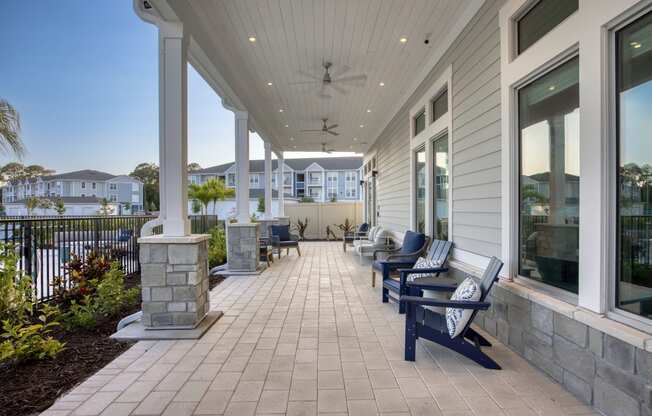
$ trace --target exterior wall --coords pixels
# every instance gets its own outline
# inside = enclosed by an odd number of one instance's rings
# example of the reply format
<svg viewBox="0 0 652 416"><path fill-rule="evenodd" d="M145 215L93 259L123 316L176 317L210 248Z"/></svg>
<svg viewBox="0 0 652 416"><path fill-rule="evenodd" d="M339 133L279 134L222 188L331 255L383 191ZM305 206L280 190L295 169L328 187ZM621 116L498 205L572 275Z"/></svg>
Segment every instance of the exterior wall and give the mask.
<svg viewBox="0 0 652 416"><path fill-rule="evenodd" d="M308 220L308 226L305 233L305 237L311 239L323 239L327 238L326 231L326 226L329 226L336 236L341 236L341 232L336 226L336 224L343 224L347 218L351 224L357 225L363 222L363 206L362 202L326 202L322 203L298 203L285 205L285 216L289 217L292 224L297 224L298 220Z"/></svg>
<svg viewBox="0 0 652 416"><path fill-rule="evenodd" d="M65 216L90 216L97 215L101 208L100 204L65 204L66 209ZM7 216L28 216L28 211L24 204L16 204L10 203L5 205L5 211ZM50 216L58 216L57 212L53 209L44 210L37 208L33 211L33 215L39 216L43 215ZM119 215L119 208L117 204L110 204L113 209L113 215Z"/></svg>
<svg viewBox="0 0 652 416"><path fill-rule="evenodd" d="M236 205L235 200L226 200L224 201L218 201L215 207L213 203L209 203L207 211L209 215L217 215L221 219L229 218L235 215ZM249 210L250 214L256 214L259 218L263 214L257 211L258 203L258 199L250 199L249 204ZM272 216L278 216L278 199L272 199ZM191 214L192 212L192 202L189 202L188 209Z"/></svg>

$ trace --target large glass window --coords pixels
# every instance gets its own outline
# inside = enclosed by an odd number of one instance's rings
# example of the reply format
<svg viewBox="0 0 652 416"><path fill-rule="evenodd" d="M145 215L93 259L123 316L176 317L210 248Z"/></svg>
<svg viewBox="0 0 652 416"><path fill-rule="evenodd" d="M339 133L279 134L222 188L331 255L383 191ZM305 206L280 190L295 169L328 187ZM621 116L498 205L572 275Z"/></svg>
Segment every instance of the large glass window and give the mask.
<svg viewBox="0 0 652 416"><path fill-rule="evenodd" d="M442 116L447 113L448 109L448 93L447 89L443 90L432 102L432 120L433 122L437 120Z"/></svg>
<svg viewBox="0 0 652 416"><path fill-rule="evenodd" d="M519 54L521 53L541 38L578 9L578 0L538 0L523 16L517 20L518 40L517 50Z"/></svg>
<svg viewBox="0 0 652 416"><path fill-rule="evenodd" d="M650 113L652 106L652 14L647 14L616 33L617 55L618 175L618 271L618 281L616 297L616 306L629 312L652 318L652 147Z"/></svg>
<svg viewBox="0 0 652 416"><path fill-rule="evenodd" d="M518 92L520 147L520 217L519 274L574 293L578 292L579 204L579 58L575 57L522 88Z"/></svg>
<svg viewBox="0 0 652 416"><path fill-rule="evenodd" d="M434 233L434 237L441 240L448 240L448 200L449 178L448 143L448 135L438 139L433 143L434 193L434 208L433 213Z"/></svg>
<svg viewBox="0 0 652 416"><path fill-rule="evenodd" d="M426 173L426 157L425 148L422 148L415 153L415 188L416 192L415 205L416 231L423 233L425 233L425 221Z"/></svg>

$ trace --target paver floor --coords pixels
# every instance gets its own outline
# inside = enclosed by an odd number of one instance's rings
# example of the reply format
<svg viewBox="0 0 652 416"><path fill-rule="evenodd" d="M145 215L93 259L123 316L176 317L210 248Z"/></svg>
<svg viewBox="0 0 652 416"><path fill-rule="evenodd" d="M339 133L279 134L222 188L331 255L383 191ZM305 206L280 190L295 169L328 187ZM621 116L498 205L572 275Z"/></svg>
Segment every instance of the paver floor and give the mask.
<svg viewBox="0 0 652 416"><path fill-rule="evenodd" d="M43 416L142 415L231 415L242 416L259 414L314 415L443 415L447 416L500 415L591 415L595 413L554 382L494 339L489 354L504 367L501 371L486 370L464 358L426 341L419 341L416 362L403 361L404 316L398 314L395 304L381 304L380 288L371 288L369 265L359 265L357 256L350 252L343 253L339 242L302 243L302 258L291 252L258 277L230 277L211 292L211 309L224 311L225 316L216 323L202 339L194 341L141 341L58 401Z"/></svg>

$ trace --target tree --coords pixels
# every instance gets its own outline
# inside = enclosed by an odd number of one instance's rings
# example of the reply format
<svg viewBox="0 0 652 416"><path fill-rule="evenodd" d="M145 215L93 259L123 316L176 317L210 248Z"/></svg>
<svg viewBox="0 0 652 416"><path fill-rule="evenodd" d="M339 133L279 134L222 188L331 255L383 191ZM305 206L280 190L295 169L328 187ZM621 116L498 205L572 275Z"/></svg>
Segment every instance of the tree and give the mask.
<svg viewBox="0 0 652 416"><path fill-rule="evenodd" d="M112 206L110 205L108 200L106 198L102 198L100 201L100 209L98 210L98 214L103 216L107 216L112 214L114 210Z"/></svg>
<svg viewBox="0 0 652 416"><path fill-rule="evenodd" d="M130 172L130 176L140 180L144 184L143 188L144 196L144 206L149 208L150 211L154 211L158 210L160 201L159 190L159 168L156 164L150 163L141 163L135 167L134 171Z"/></svg>
<svg viewBox="0 0 652 416"><path fill-rule="evenodd" d="M46 211L51 208L52 208L53 204L51 200L47 198L40 198L38 201L38 206L42 211L42 215L46 215L47 213Z"/></svg>
<svg viewBox="0 0 652 416"><path fill-rule="evenodd" d="M5 154L12 153L21 158L25 152L24 144L20 138L20 118L18 112L5 99L0 99L0 146Z"/></svg>
<svg viewBox="0 0 652 416"><path fill-rule="evenodd" d="M65 214L66 210L65 204L62 198L57 198L54 202L54 209L57 213L57 214L61 216Z"/></svg>
<svg viewBox="0 0 652 416"><path fill-rule="evenodd" d="M0 174L3 180L8 182L24 178L24 170L25 168L23 164L16 162L11 162L0 168Z"/></svg>
<svg viewBox="0 0 652 416"><path fill-rule="evenodd" d="M192 199L192 205L191 207L193 214L199 214L201 211L202 207L201 203L197 200L196 199Z"/></svg>
<svg viewBox="0 0 652 416"><path fill-rule="evenodd" d="M195 184L190 184L188 193L189 197L194 200L199 201L204 209L204 216L207 212L208 205L212 199L208 189L205 184L201 185Z"/></svg>
<svg viewBox="0 0 652 416"><path fill-rule="evenodd" d="M26 199L25 204L26 209L29 216L33 215L33 211L38 207L39 203L39 199L35 197L30 197Z"/></svg>
<svg viewBox="0 0 652 416"><path fill-rule="evenodd" d="M54 173L55 171L51 169L47 169L40 165L30 165L24 168L24 177L30 179L28 178L33 178L50 175Z"/></svg>
<svg viewBox="0 0 652 416"><path fill-rule="evenodd" d="M265 198L262 196L258 198L258 201L257 212L264 213L265 211Z"/></svg>
<svg viewBox="0 0 652 416"><path fill-rule="evenodd" d="M188 173L190 173L196 171L203 169L202 168L198 163L194 162L188 164L187 169Z"/></svg>
<svg viewBox="0 0 652 416"><path fill-rule="evenodd" d="M226 187L225 182L219 179L211 178L202 185L207 188L210 199L213 204L213 211L214 215L217 215L217 207L216 205L217 201L222 201L229 197L235 196L235 190L231 188Z"/></svg>

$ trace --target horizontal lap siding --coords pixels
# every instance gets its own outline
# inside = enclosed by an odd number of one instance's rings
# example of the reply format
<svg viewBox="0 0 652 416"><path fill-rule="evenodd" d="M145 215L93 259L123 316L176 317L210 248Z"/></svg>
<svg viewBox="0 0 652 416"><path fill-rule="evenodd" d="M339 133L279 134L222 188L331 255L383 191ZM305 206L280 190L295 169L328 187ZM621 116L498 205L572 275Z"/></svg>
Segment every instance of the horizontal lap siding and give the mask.
<svg viewBox="0 0 652 416"><path fill-rule="evenodd" d="M457 248L486 256L501 255L501 183L500 70L500 50L498 13L503 1L487 1L430 73L415 93L395 116L376 142L372 150L376 150L379 170L377 199L380 213L379 223L389 229L400 232L410 228L409 220L410 214L409 110L433 84L447 67L452 65L452 114L453 118L451 160L452 169L453 225L453 240Z"/></svg>

